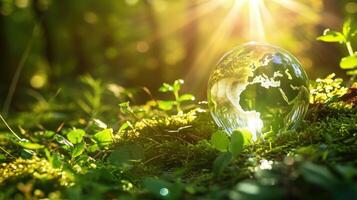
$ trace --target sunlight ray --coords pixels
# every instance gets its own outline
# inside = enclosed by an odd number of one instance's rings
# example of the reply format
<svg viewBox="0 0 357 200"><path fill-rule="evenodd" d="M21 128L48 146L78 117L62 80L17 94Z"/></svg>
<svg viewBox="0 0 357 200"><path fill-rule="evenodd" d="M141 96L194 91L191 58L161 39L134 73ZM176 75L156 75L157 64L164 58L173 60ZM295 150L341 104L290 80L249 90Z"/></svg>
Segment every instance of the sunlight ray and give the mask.
<svg viewBox="0 0 357 200"><path fill-rule="evenodd" d="M249 35L251 39L252 40L261 41L265 41L265 32L262 18L261 13L261 0L249 0L249 30L250 28Z"/></svg>
<svg viewBox="0 0 357 200"><path fill-rule="evenodd" d="M317 14L311 9L307 6L293 0L274 0L272 1L290 10L291 11L296 13L302 16L307 19L311 20L312 21L317 21L319 18L318 14Z"/></svg>
<svg viewBox="0 0 357 200"><path fill-rule="evenodd" d="M198 80L202 80L202 77L207 76L207 73L211 67L206 68L205 73L197 73L202 70L202 66L198 65L202 60L206 60L206 62L211 63L215 59L215 55L222 50L222 43L231 33L234 27L233 25L235 22L239 14L239 12L246 1L247 0L240 0L236 1L230 11L222 21L222 24L218 28L213 34L208 44L201 52L195 61L192 67L186 76L186 80L192 80L192 76L198 78ZM198 87L199 83L193 86Z"/></svg>
<svg viewBox="0 0 357 200"><path fill-rule="evenodd" d="M191 18L187 18L186 12L185 14L178 15L174 21L175 21L179 22L175 24L171 24L171 26L166 27L159 35L151 37L148 42L152 42L158 39L163 38L171 34L176 33L194 21L200 19L200 18L205 16L210 13L216 9L221 5L221 1L211 0L202 1L193 6L197 8L193 8L191 9L196 9L196 11L195 15Z"/></svg>

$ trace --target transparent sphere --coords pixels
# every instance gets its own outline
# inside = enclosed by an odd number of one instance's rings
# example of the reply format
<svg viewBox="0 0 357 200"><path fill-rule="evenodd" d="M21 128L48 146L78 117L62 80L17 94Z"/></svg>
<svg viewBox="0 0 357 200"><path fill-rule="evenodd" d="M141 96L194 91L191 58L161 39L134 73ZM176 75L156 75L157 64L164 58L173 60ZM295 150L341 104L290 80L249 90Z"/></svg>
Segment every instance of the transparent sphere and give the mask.
<svg viewBox="0 0 357 200"><path fill-rule="evenodd" d="M299 122L303 119L307 111L309 101L308 78L303 68L297 59L284 49L264 43L247 43L229 52L218 62L217 67L211 74L208 87L208 100L211 113L216 124L224 129L230 134L237 129L248 129L253 135L253 140L270 131L278 132L284 130L294 129Z"/></svg>

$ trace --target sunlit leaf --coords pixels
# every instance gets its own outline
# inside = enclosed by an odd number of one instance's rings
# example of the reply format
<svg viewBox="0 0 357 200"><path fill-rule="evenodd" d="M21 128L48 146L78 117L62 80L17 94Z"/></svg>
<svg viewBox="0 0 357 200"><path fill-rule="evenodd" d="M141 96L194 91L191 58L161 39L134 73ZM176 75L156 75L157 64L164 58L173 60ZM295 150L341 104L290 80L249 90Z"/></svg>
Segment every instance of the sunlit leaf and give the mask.
<svg viewBox="0 0 357 200"><path fill-rule="evenodd" d="M228 148L229 143L229 139L227 135L224 131L217 131L213 133L211 137L210 142L214 148L222 152L226 152Z"/></svg>
<svg viewBox="0 0 357 200"><path fill-rule="evenodd" d="M357 69L355 69L353 70L347 71L347 75L357 75Z"/></svg>
<svg viewBox="0 0 357 200"><path fill-rule="evenodd" d="M247 129L239 129L241 130L237 130L243 135L244 140L244 144L242 145L247 145L251 143L252 139L252 135L253 136L251 132Z"/></svg>
<svg viewBox="0 0 357 200"><path fill-rule="evenodd" d="M355 55L351 56L349 56L342 58L342 59L340 63L340 67L343 69L352 69L356 67L357 67L357 56Z"/></svg>
<svg viewBox="0 0 357 200"><path fill-rule="evenodd" d="M84 130L80 129L75 129L71 131L67 134L67 138L72 144L76 144L82 142L84 135L86 134Z"/></svg>
<svg viewBox="0 0 357 200"><path fill-rule="evenodd" d="M350 17L349 19L348 19L344 22L342 31L343 35L347 38L349 38L349 37L351 33L351 25L352 21Z"/></svg>
<svg viewBox="0 0 357 200"><path fill-rule="evenodd" d="M99 144L92 144L94 145L89 145L91 146L87 147L87 151L91 153L93 153L99 150L100 149L98 145Z"/></svg>
<svg viewBox="0 0 357 200"><path fill-rule="evenodd" d="M334 31L329 30L331 29L327 29L325 30L323 35L318 37L317 39L325 42L339 42L341 43L346 41L344 35L342 33Z"/></svg>
<svg viewBox="0 0 357 200"><path fill-rule="evenodd" d="M74 158L79 156L84 152L85 148L85 144L83 143L78 143L80 144L76 144L72 151L71 155L73 159Z"/></svg>
<svg viewBox="0 0 357 200"><path fill-rule="evenodd" d="M50 131L46 130L44 134L44 137L48 138L52 138L56 133L54 131Z"/></svg>
<svg viewBox="0 0 357 200"><path fill-rule="evenodd" d="M35 143L27 142L19 142L18 144L23 147L27 149L35 150L44 148L44 145L39 144Z"/></svg>
<svg viewBox="0 0 357 200"><path fill-rule="evenodd" d="M184 84L184 81L182 79L178 79L177 81L176 79L173 85L173 91L177 91L176 92L180 90L182 84Z"/></svg>
<svg viewBox="0 0 357 200"><path fill-rule="evenodd" d="M124 131L128 128L130 127L130 122L128 121L126 122L124 122L120 127L118 131L119 133Z"/></svg>
<svg viewBox="0 0 357 200"><path fill-rule="evenodd" d="M195 99L195 97L191 94L184 94L180 96L179 99L180 102L187 101L194 101Z"/></svg>
<svg viewBox="0 0 357 200"><path fill-rule="evenodd" d="M97 133L93 136L93 138L99 145L103 146L111 144L113 141L113 129L109 128L111 129L105 129Z"/></svg>
<svg viewBox="0 0 357 200"><path fill-rule="evenodd" d="M163 83L163 84L159 89L160 92L164 92L173 91L174 89L172 88L174 87L169 84L165 83Z"/></svg>
<svg viewBox="0 0 357 200"><path fill-rule="evenodd" d="M171 101L167 100L169 101L158 101L158 105L160 109L167 111L168 110L172 110L173 106L175 105L175 101Z"/></svg>

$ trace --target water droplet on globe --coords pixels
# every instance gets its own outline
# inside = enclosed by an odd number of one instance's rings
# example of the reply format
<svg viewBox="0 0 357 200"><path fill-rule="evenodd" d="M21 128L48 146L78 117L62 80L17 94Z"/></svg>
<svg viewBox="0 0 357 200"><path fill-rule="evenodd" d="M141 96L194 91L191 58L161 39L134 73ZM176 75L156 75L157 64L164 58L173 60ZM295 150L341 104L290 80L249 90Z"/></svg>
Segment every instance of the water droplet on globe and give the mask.
<svg viewBox="0 0 357 200"><path fill-rule="evenodd" d="M297 59L284 49L264 43L259 43L251 42L238 47L226 54L219 62L216 69L211 74L208 87L208 97L209 107L213 118L217 125L223 128L230 134L237 129L248 129L253 135L253 140L255 140L265 133L272 131L276 132L294 129L299 122L303 119L308 109L309 95L308 87L309 83L308 78L303 68Z"/></svg>

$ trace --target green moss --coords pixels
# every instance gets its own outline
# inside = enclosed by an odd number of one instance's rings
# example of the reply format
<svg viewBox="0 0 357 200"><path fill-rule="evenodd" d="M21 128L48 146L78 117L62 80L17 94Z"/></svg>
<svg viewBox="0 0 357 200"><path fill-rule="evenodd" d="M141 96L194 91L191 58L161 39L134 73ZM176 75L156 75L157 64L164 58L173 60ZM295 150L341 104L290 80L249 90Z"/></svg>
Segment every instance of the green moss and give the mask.
<svg viewBox="0 0 357 200"><path fill-rule="evenodd" d="M34 157L30 159L25 159L19 158L12 162L8 163L2 163L0 170L0 185L4 193L0 193L0 197L5 198L12 198L10 194L15 194L23 196L25 198L35 199L47 197L51 199L57 199L61 196L59 190L72 185L73 179L70 173L62 170L53 168L49 162L43 159L36 157Z"/></svg>
<svg viewBox="0 0 357 200"><path fill-rule="evenodd" d="M186 113L172 115L168 112L160 110L154 105L135 106L126 116L120 115L121 122L130 121L125 128L120 129L114 136L114 144L101 148L91 149L97 144L90 139L99 129L92 124L88 124L83 142L84 149L82 154L75 158L70 157L71 148L62 137L49 137L44 140L43 135L27 132L25 137L42 144L50 151L50 156L39 150L35 154L42 158L35 157L27 160L19 158L9 163L3 163L0 169L0 183L6 192L0 194L12 199L18 192L25 198L27 194L34 198L46 197L74 199L83 198L107 199L129 197L136 199L158 199L156 186L167 188L176 195L174 199L221 199L236 198L251 199L242 189L251 187L258 188L257 193L252 197L263 197L275 199L292 197L297 199L313 196L317 198L327 198L350 192L349 187L353 188L353 182L357 177L357 108L346 93L350 90L342 86L342 81L330 76L315 83L311 87L312 96L310 108L305 120L296 130L276 133L272 132L257 141L246 146L219 176L213 175L213 164L219 153L209 142L212 133L218 130L204 104L196 105ZM82 168L74 172L73 178L68 172L53 168L49 162L44 159L45 155L51 160L72 169ZM0 141L5 148L21 148L5 135ZM23 188L31 184L31 190L28 194L18 187ZM14 149L8 153L18 156ZM5 160L12 160L11 156L5 155ZM342 185L347 185L344 191L339 189ZM144 185L149 182L156 187ZM57 132L57 136L63 133Z"/></svg>

